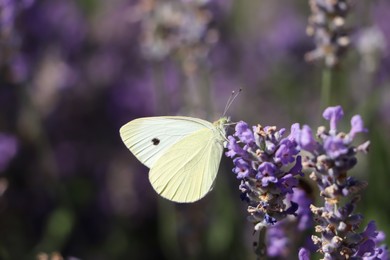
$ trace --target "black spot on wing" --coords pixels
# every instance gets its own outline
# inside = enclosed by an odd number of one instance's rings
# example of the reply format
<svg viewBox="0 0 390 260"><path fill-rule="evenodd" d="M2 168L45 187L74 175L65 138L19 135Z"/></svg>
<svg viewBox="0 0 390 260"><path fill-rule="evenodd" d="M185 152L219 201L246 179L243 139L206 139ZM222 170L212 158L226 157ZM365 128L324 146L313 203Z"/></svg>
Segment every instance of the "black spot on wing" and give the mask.
<svg viewBox="0 0 390 260"><path fill-rule="evenodd" d="M151 140L153 144L154 145L156 146L159 145L160 141L160 139L156 138L154 138Z"/></svg>

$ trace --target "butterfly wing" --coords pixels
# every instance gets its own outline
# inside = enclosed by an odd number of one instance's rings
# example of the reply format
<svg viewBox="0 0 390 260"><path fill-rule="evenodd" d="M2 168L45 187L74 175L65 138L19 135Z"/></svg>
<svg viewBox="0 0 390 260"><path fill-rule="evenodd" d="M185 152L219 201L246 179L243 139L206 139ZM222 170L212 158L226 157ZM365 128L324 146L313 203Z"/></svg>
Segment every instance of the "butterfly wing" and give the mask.
<svg viewBox="0 0 390 260"><path fill-rule="evenodd" d="M136 157L140 161L147 167L151 168L155 163L170 147L189 135L199 130L207 128L213 128L213 124L207 121L195 118L187 117L172 116L168 117L151 117L141 118L133 120L121 127L120 132L120 136L127 147Z"/></svg>
<svg viewBox="0 0 390 260"><path fill-rule="evenodd" d="M152 167L149 173L149 179L156 192L167 199L177 202L193 202L198 200L205 196L211 190L218 171L223 149L223 144L224 138L216 128L203 128L185 137L170 147L155 163Z"/></svg>

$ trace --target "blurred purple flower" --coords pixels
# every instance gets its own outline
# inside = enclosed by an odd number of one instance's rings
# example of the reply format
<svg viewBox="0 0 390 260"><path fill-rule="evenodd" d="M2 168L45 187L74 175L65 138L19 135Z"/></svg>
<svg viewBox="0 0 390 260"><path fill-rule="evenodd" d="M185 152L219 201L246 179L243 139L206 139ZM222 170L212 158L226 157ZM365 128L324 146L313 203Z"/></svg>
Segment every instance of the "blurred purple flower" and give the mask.
<svg viewBox="0 0 390 260"><path fill-rule="evenodd" d="M289 250L290 244L291 244L285 229L284 226L284 222L279 222L281 223L277 223L269 228L268 227L266 240L267 246L267 255L270 257L287 257Z"/></svg>
<svg viewBox="0 0 390 260"><path fill-rule="evenodd" d="M140 74L138 77L121 75L117 82L112 82L113 86L110 90L108 99L112 116L117 122L120 125L129 120L129 116L142 116L152 114L156 107L156 98L154 90L152 78L149 73L145 73L141 78Z"/></svg>
<svg viewBox="0 0 390 260"><path fill-rule="evenodd" d="M376 228L375 221L370 221L364 231L360 235L362 236L358 246L357 252L354 255L354 257L358 257L365 260L388 260L388 249L383 245L379 245L382 241L381 239L377 239L379 233Z"/></svg>
<svg viewBox="0 0 390 260"><path fill-rule="evenodd" d="M310 251L305 248L300 248L298 256L299 258L299 260L310 260Z"/></svg>
<svg viewBox="0 0 390 260"><path fill-rule="evenodd" d="M182 68L188 76L197 70L199 60L204 60L208 55L210 49L218 40L218 31L213 27L213 13L207 4L208 1L201 0L181 1L146 1L144 0L139 2L132 11L138 19L140 23L141 33L140 40L142 53L145 58L156 61L161 61L169 57L178 57L182 63Z"/></svg>
<svg viewBox="0 0 390 260"><path fill-rule="evenodd" d="M379 48L383 48L383 54L379 62L379 67L377 73L377 80L384 83L389 80L389 74L388 72L390 68L390 29L389 25L390 9L390 3L387 1L379 1L372 5L371 15L370 19L371 18L380 31L382 35L383 39L377 38L376 45L380 44ZM388 114L386 108L384 113Z"/></svg>
<svg viewBox="0 0 390 260"><path fill-rule="evenodd" d="M297 188L293 188L293 192L289 194L288 194L287 198L291 201L296 202L299 206L299 207L296 213L297 215L297 219L298 223L297 228L299 231L303 231L309 229L313 227L313 222L312 213L310 209L310 205L314 202L313 201L303 189Z"/></svg>
<svg viewBox="0 0 390 260"><path fill-rule="evenodd" d="M355 40L356 47L361 57L360 67L365 71L369 73L376 73L379 67L379 65L382 59L386 59L389 53L388 46L383 30L377 25L372 25L369 27L363 28L359 30L358 34ZM377 19L376 17L373 19Z"/></svg>
<svg viewBox="0 0 390 260"><path fill-rule="evenodd" d="M298 13L294 5L290 5L286 3L287 4L282 6L281 10L278 10L278 16L274 17L273 25L267 28L266 35L262 37L262 45L266 44L264 51L268 53L267 55L275 56L274 54L281 58L287 54L295 52L297 47L303 42L306 37L303 29L305 25L305 21ZM270 52L270 47L274 51ZM271 59L276 57L270 58Z"/></svg>
<svg viewBox="0 0 390 260"><path fill-rule="evenodd" d="M58 46L64 54L71 54L80 49L82 43L86 36L87 22L77 6L76 1L66 0L58 0L56 1L46 1L38 2L29 9L24 18L24 22L26 27L26 32L29 37L33 37L42 46L35 46L38 48Z"/></svg>
<svg viewBox="0 0 390 260"><path fill-rule="evenodd" d="M1 9L0 16L0 27L2 32L5 28L6 27L11 25L12 26L14 18L15 7L16 7L12 0L1 0L0 3L0 11Z"/></svg>
<svg viewBox="0 0 390 260"><path fill-rule="evenodd" d="M16 27L16 21L20 14L34 2L33 0L16 1L12 0L0 0L0 60L0 67L3 66L12 70L12 66L14 59L18 56L21 43L21 36L19 31Z"/></svg>
<svg viewBox="0 0 390 260"><path fill-rule="evenodd" d="M311 10L311 14L308 19L309 23L306 31L309 36L313 37L316 45L315 49L305 55L305 59L310 62L316 60L323 59L327 67L332 68L338 64L342 56L344 55L350 44L349 33L346 24L346 18L350 9L350 5L348 1L342 0L327 1L321 0L310 0L309 5Z"/></svg>
<svg viewBox="0 0 390 260"><path fill-rule="evenodd" d="M306 192L300 188L294 188L292 193L288 194L286 197L286 201L294 207L294 205L299 205L298 210L294 210L296 216L291 216L280 221L279 221L274 225L268 227L266 235L267 251L268 256L271 257L287 258L296 252L296 249L303 246L307 247L306 242L305 231L313 228L312 215L310 208L311 200Z"/></svg>
<svg viewBox="0 0 390 260"><path fill-rule="evenodd" d="M12 82L19 83L32 79L36 79L41 72L41 67L44 67L46 61L50 61L53 53L60 58L63 63L69 63L69 67L76 70L80 70L76 65L77 55L81 49L85 40L87 23L75 1L58 0L56 1L41 1L26 0L22 1L11 1L15 7L15 18L17 22L12 30L12 35L8 34L9 41L0 48L0 56L2 56L2 62L6 61L6 65L10 72L9 78ZM37 69L40 72L36 73Z"/></svg>
<svg viewBox="0 0 390 260"><path fill-rule="evenodd" d="M373 5L372 14L372 18L377 26L382 30L384 37L385 35L386 41L389 45L390 43L390 29L388 25L390 12L390 3L387 1L380 1L375 3L375 5Z"/></svg>
<svg viewBox="0 0 390 260"><path fill-rule="evenodd" d="M16 154L17 153L18 143L17 139L13 136L5 134L0 133L0 172L4 171L7 167L9 163Z"/></svg>

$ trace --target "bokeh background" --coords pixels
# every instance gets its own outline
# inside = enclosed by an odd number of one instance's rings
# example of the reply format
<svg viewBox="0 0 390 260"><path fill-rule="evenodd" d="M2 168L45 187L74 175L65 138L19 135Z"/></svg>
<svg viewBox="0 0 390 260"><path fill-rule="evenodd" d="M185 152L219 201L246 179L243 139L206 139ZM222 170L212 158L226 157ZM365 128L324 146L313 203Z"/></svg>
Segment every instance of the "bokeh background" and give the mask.
<svg viewBox="0 0 390 260"><path fill-rule="evenodd" d="M189 115L213 121L220 117L232 90L244 89L228 111L233 121L244 120L251 124L273 125L289 128L295 121L315 127L325 122L320 118L325 104L321 91L323 62L306 63L303 56L315 47L312 39L305 34L310 11L308 1L160 0L0 0L0 259L35 259L38 254L58 252L65 258L100 259L253 259L253 227L246 219L245 203L241 202L238 188L239 182L231 172L232 162L223 158L214 190L205 198L193 204L180 205L164 200L155 193L148 181L147 170L126 148L119 137L119 128L132 119L144 116L169 115ZM370 154L359 156L359 163L352 174L369 182L358 210L364 214L366 222L375 220L379 228L390 234L390 201L388 193L390 182L390 2L386 0L366 1L354 1L347 21L351 43L348 53L332 71L330 105L343 105L346 116L344 122L345 130L349 130L349 118L357 113L362 115L370 132L360 138L372 140Z"/></svg>

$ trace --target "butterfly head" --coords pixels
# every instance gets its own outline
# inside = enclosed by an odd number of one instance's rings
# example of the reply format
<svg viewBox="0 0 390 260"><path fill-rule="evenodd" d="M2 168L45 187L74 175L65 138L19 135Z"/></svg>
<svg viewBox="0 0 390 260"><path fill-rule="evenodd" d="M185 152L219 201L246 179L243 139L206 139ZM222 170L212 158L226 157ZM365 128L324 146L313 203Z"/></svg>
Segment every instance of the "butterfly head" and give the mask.
<svg viewBox="0 0 390 260"><path fill-rule="evenodd" d="M220 132L222 136L226 138L226 130L230 124L230 117L223 117L221 118L213 123L213 124Z"/></svg>
<svg viewBox="0 0 390 260"><path fill-rule="evenodd" d="M216 127L220 127L223 128L231 122L230 119L230 117L223 117L213 123Z"/></svg>

